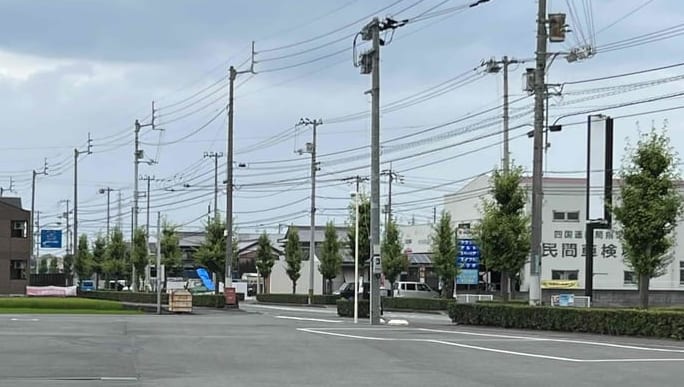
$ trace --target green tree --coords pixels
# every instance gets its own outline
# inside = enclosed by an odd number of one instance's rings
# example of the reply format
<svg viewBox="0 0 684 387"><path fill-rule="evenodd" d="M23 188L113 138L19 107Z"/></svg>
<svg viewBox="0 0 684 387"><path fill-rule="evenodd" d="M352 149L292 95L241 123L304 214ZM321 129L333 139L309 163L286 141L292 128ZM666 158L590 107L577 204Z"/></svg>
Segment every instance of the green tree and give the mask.
<svg viewBox="0 0 684 387"><path fill-rule="evenodd" d="M524 212L527 195L521 184L523 169L519 167L511 167L508 173L496 170L491 178L493 200L483 199L482 220L474 228L476 242L482 253L483 259L487 268L501 272L502 284L502 290L506 295L507 299L511 300L511 282L523 268L528 256L531 245L530 219Z"/></svg>
<svg viewBox="0 0 684 387"><path fill-rule="evenodd" d="M44 274L48 273L49 270L48 265L48 259L44 258L41 258L39 263L38 272L40 274Z"/></svg>
<svg viewBox="0 0 684 387"><path fill-rule="evenodd" d="M390 283L390 289L392 289L394 283L399 275L403 272L408 270L409 264L409 258L404 254L399 231L395 221L390 221L385 228L385 233L381 247L382 261L382 270L385 277Z"/></svg>
<svg viewBox="0 0 684 387"><path fill-rule="evenodd" d="M193 256L197 263L205 267L210 271L215 274L217 278L225 278L226 239L225 232L225 223L219 218L214 218L207 223L205 227L205 238L204 240ZM215 290L218 292L218 285Z"/></svg>
<svg viewBox="0 0 684 387"><path fill-rule="evenodd" d="M162 227L161 238L160 244L161 248L162 264L164 265L166 274L175 275L180 273L182 266L180 244L180 239L177 231L177 227L164 219Z"/></svg>
<svg viewBox="0 0 684 387"><path fill-rule="evenodd" d="M326 225L324 235L324 240L320 250L320 259L319 271L325 281L325 287L324 294L328 294L331 293L331 286L332 280L340 273L342 262L342 257L340 251L340 243L338 239L337 229L332 221L328 221Z"/></svg>
<svg viewBox="0 0 684 387"><path fill-rule="evenodd" d="M443 209L439 222L434 226L432 238L432 252L433 266L436 274L440 276L443 284L442 293L442 298L453 298L453 290L454 280L458 274L459 270L455 263L456 255L455 234L451 219L451 215Z"/></svg>
<svg viewBox="0 0 684 387"><path fill-rule="evenodd" d="M297 228L293 226L288 229L288 238L285 247L285 261L287 265L286 271L288 276L292 282L292 293L296 294L296 284L301 275L302 252L300 244L299 235Z"/></svg>
<svg viewBox="0 0 684 387"><path fill-rule="evenodd" d="M59 272L58 265L57 257L52 256L49 259L48 273L53 274L57 273Z"/></svg>
<svg viewBox="0 0 684 387"><path fill-rule="evenodd" d="M144 228L140 227L134 231L131 253L130 254L131 262L136 271L136 278L132 278L134 289L139 288L140 279L144 276L146 266L149 262L149 254L146 233Z"/></svg>
<svg viewBox="0 0 684 387"><path fill-rule="evenodd" d="M364 195L360 195L359 202L359 254L358 258L359 267L363 268L368 260L370 259L371 250L370 229L370 201L368 197ZM355 249L355 205L353 201L349 207L350 214L349 216L347 234L347 240L348 248L353 256Z"/></svg>
<svg viewBox="0 0 684 387"><path fill-rule="evenodd" d="M104 271L108 276L116 281L122 278L127 278L130 272L130 266L127 260L127 250L121 230L117 227L112 230L109 240L106 246L106 252L104 266Z"/></svg>
<svg viewBox="0 0 684 387"><path fill-rule="evenodd" d="M92 273L92 262L91 264L92 258L89 249L88 239L86 233L79 236L77 252L74 262L74 271L80 280L90 277Z"/></svg>
<svg viewBox="0 0 684 387"><path fill-rule="evenodd" d="M259 272L259 274L263 279L266 285L266 280L270 275L274 264L277 258L273 252L270 240L265 231L260 236L257 243L256 260L256 266ZM268 293L268 289L265 285L264 288L265 292Z"/></svg>
<svg viewBox="0 0 684 387"><path fill-rule="evenodd" d="M65 254L63 258L63 273L65 274L67 285L72 285L73 283L73 268L74 260L75 258L73 254Z"/></svg>
<svg viewBox="0 0 684 387"><path fill-rule="evenodd" d="M632 268L637 276L641 307L648 308L650 279L663 275L673 258L670 250L674 244L673 234L682 211L682 198L678 190L677 183L680 179L677 157L666 134L653 131L643 134L635 147L626 149L627 156L619 173L622 183L620 187L620 202L611 209L620 225L619 236L624 250L627 265Z"/></svg>
<svg viewBox="0 0 684 387"><path fill-rule="evenodd" d="M106 248L107 243L106 239L102 235L98 235L93 245L92 258L92 267L93 271L96 275L96 288L99 286L100 278L105 272Z"/></svg>

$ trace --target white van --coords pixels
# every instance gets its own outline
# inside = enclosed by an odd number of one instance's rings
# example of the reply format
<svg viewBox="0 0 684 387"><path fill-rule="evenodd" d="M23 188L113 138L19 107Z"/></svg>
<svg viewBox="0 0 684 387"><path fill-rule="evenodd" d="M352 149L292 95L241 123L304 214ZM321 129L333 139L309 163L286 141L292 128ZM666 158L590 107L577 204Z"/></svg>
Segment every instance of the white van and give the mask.
<svg viewBox="0 0 684 387"><path fill-rule="evenodd" d="M423 298L434 298L439 296L439 293L430 288L427 284L418 282L411 282L399 281L394 283L393 288L393 296L396 297Z"/></svg>

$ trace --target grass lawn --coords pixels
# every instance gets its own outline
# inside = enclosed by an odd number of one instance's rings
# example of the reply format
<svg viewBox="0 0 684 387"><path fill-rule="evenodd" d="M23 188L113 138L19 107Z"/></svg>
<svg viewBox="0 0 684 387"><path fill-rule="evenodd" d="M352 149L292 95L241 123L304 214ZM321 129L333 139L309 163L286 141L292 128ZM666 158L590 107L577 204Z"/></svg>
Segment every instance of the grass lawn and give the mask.
<svg viewBox="0 0 684 387"><path fill-rule="evenodd" d="M126 310L120 302L114 301L89 299L73 297L66 298L56 297L15 297L11 298L0 298L0 314L22 314L26 313L47 314L136 314L142 313L134 310Z"/></svg>

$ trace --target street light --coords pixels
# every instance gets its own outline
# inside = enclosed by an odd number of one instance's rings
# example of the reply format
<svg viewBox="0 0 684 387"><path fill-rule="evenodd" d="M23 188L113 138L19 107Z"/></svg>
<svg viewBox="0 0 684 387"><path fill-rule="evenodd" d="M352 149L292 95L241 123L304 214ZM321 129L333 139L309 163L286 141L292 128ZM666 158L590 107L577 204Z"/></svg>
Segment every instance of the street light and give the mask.
<svg viewBox="0 0 684 387"><path fill-rule="evenodd" d="M358 190L350 193L351 198L354 202L355 208L355 237L354 260L354 323L357 324L358 322L358 301L359 279L358 258L359 254L359 195Z"/></svg>

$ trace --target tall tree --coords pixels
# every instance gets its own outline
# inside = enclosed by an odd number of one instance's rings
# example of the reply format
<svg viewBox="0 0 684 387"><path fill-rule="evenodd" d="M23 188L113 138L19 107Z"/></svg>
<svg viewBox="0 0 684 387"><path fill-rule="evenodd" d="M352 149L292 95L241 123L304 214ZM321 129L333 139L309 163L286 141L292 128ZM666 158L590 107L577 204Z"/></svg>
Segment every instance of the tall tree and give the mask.
<svg viewBox="0 0 684 387"><path fill-rule="evenodd" d="M49 262L48 271L50 274L54 274L59 272L58 265L57 257L51 256L51 258L49 258Z"/></svg>
<svg viewBox="0 0 684 387"><path fill-rule="evenodd" d="M41 274L45 274L49 272L48 263L49 259L47 259L44 257L43 256L40 260L38 268L38 273Z"/></svg>
<svg viewBox="0 0 684 387"><path fill-rule="evenodd" d="M403 272L408 270L409 264L409 259L403 251L400 234L397 226L394 221L390 221L385 228L385 233L381 247L382 261L382 270L385 277L390 283L390 289L393 289L393 285L399 275Z"/></svg>
<svg viewBox="0 0 684 387"><path fill-rule="evenodd" d="M360 195L359 202L359 254L358 259L359 266L363 268L368 260L370 259L371 250L370 229L370 199L365 195ZM347 234L347 245L353 256L355 249L355 205L353 201L349 207L349 216Z"/></svg>
<svg viewBox="0 0 684 387"><path fill-rule="evenodd" d="M432 241L432 257L435 273L441 277L443 285L442 290L442 298L453 298L453 292L454 280L458 274L459 270L456 264L456 255L455 234L451 219L451 215L447 212L443 210L439 221L435 226L431 237Z"/></svg>
<svg viewBox="0 0 684 387"><path fill-rule="evenodd" d="M160 244L161 248L162 264L164 265L166 274L175 275L179 274L182 268L180 244L180 239L177 231L177 227L164 219L162 227L161 238Z"/></svg>
<svg viewBox="0 0 684 387"><path fill-rule="evenodd" d="M130 265L127 259L127 252L126 245L123 238L123 234L117 226L112 231L108 242L106 246L106 256L104 266L104 270L107 275L117 281L122 278L127 278L130 271Z"/></svg>
<svg viewBox="0 0 684 387"><path fill-rule="evenodd" d="M136 229L133 236L132 246L130 254L132 264L136 270L136 278L131 279L135 285L139 285L141 279L145 273L145 269L149 261L149 253L145 229L141 227Z"/></svg>
<svg viewBox="0 0 684 387"><path fill-rule="evenodd" d="M263 279L265 284L267 279L270 275L276 259L277 258L273 252L270 240L265 231L259 236L256 254L256 265L260 275ZM269 288L265 285L264 288L265 292L268 293Z"/></svg>
<svg viewBox="0 0 684 387"><path fill-rule="evenodd" d="M92 258L92 269L96 276L96 290L99 285L100 279L104 272L104 265L106 258L106 247L107 241L102 235L98 235L93 245Z"/></svg>
<svg viewBox="0 0 684 387"><path fill-rule="evenodd" d="M63 258L63 273L65 274L67 285L72 285L73 283L73 270L74 258L75 260L74 254L65 254Z"/></svg>
<svg viewBox="0 0 684 387"><path fill-rule="evenodd" d="M641 306L648 308L650 279L663 275L673 258L670 250L674 244L673 234L682 211L682 198L677 186L680 177L677 157L665 132L659 133L654 130L641 136L635 147L628 147L626 151L627 155L619 174L621 179L620 194L620 202L612 208L621 229L618 233L623 246L626 263L637 274Z"/></svg>
<svg viewBox="0 0 684 387"><path fill-rule="evenodd" d="M480 249L487 268L501 272L502 288L509 301L511 297L511 282L523 268L528 256L531 244L530 219L523 211L527 200L527 195L521 184L523 169L519 167L510 166L508 173L496 170L491 179L492 187L491 192L493 199L483 199L482 221L473 228L477 245Z"/></svg>
<svg viewBox="0 0 684 387"><path fill-rule="evenodd" d="M225 224L220 218L214 218L207 223L205 227L205 239L194 254L194 258L197 263L205 267L210 271L215 274L217 278L224 278L225 269L226 247ZM216 288L218 292L218 286Z"/></svg>
<svg viewBox="0 0 684 387"><path fill-rule="evenodd" d="M285 247L285 261L287 265L286 271L288 276L292 282L292 294L296 294L296 288L297 282L301 275L302 252L300 244L298 229L292 225L288 231L288 238Z"/></svg>
<svg viewBox="0 0 684 387"><path fill-rule="evenodd" d="M79 236L77 251L74 262L74 271L80 280L90 277L92 273L91 255L89 249L88 239L86 233Z"/></svg>
<svg viewBox="0 0 684 387"><path fill-rule="evenodd" d="M320 259L319 271L325 281L325 285L324 294L331 294L331 286L332 280L340 273L342 262L342 257L340 251L340 243L338 239L337 229L332 221L328 221L326 225L324 235L324 240L321 246L319 261Z"/></svg>

